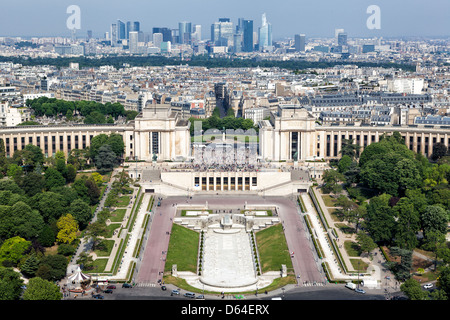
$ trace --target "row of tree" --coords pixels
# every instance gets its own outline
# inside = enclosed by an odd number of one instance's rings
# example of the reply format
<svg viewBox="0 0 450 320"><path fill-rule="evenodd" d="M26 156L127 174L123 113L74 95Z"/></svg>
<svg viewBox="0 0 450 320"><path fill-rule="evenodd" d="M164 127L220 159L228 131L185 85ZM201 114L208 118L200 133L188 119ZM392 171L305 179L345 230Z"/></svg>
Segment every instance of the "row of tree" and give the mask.
<svg viewBox="0 0 450 320"><path fill-rule="evenodd" d="M190 66L201 66L209 68L254 68L258 67L265 68L269 68L276 67L291 70L302 70L312 68L330 68L339 65L346 65L350 63L359 67L370 67L393 68L402 69L406 71L415 71L415 65L404 63L380 62L373 62L349 61L344 59L332 61L321 60L317 61L295 60L288 60L284 61L276 60L268 60L257 58L253 58L249 59L240 57L220 58L212 58L208 55L197 55L181 62ZM179 64L180 60L175 57L167 57L159 55L149 56L120 56L108 55L108 56L94 59L90 57L70 57L44 58L0 57L0 62L8 62L19 63L25 66L46 65L51 65L59 68L66 67L71 63L78 63L81 68L88 67L98 67L108 65L118 68L122 68L125 63L131 66L170 66Z"/></svg>
<svg viewBox="0 0 450 320"><path fill-rule="evenodd" d="M65 117L69 120L73 120L74 116L80 116L84 118L84 124L99 124L112 123L120 117L126 117L127 120L131 120L135 118L138 113L135 111L125 110L123 105L119 103L105 103L105 104L94 101L68 101L45 97L41 97L34 99L28 99L25 104L34 111L34 115L38 117L44 116L49 117L60 118Z"/></svg>
<svg viewBox="0 0 450 320"><path fill-rule="evenodd" d="M220 116L219 108L215 108L211 116L205 119L191 118L189 119L191 123L190 130L191 137L195 134L201 134L204 132L195 132L196 127L195 122L197 122L197 125L201 124L201 129L204 131L211 129L216 129L220 130L225 129L235 129L233 130L241 129L245 131L252 129L257 133L259 128L255 125L252 119L245 119L241 117L235 117L234 112L228 112L226 116L222 118Z"/></svg>

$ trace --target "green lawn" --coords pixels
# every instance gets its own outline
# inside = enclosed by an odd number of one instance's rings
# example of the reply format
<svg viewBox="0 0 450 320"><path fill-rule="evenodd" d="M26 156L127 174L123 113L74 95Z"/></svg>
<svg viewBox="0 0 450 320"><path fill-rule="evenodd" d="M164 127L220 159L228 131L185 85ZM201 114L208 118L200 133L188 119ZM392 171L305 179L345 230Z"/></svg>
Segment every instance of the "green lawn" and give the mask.
<svg viewBox="0 0 450 320"><path fill-rule="evenodd" d="M292 263L281 223L276 225L262 230L256 233L256 241L260 258L262 273L269 271L276 271L281 270L281 265L285 264L288 269L292 268Z"/></svg>
<svg viewBox="0 0 450 320"><path fill-rule="evenodd" d="M111 211L110 217L110 221L113 222L122 222L125 214L126 213L126 209L117 209L112 212Z"/></svg>
<svg viewBox="0 0 450 320"><path fill-rule="evenodd" d="M333 198L329 195L322 195L323 200L326 206L329 207L334 207L335 205L336 199Z"/></svg>
<svg viewBox="0 0 450 320"><path fill-rule="evenodd" d="M86 273L100 273L104 272L106 266L108 262L108 259L104 258L99 258L94 261L93 262L94 269L86 271Z"/></svg>
<svg viewBox="0 0 450 320"><path fill-rule="evenodd" d="M344 243L344 247L346 251L350 257L358 257L360 256L362 252L359 245L355 242L351 241L345 241Z"/></svg>
<svg viewBox="0 0 450 320"><path fill-rule="evenodd" d="M111 223L108 227L107 225L108 235L107 234L106 238L112 238L113 236L113 234L114 230L118 229L122 226L121 225L120 223Z"/></svg>
<svg viewBox="0 0 450 320"><path fill-rule="evenodd" d="M190 271L196 273L197 271L197 262L199 238L200 234L199 233L176 224L173 224L169 244L165 266L165 271L171 272L173 264L177 264L177 271Z"/></svg>
<svg viewBox="0 0 450 320"><path fill-rule="evenodd" d="M367 269L369 265L360 259L350 259L352 265L354 270L358 272L367 272Z"/></svg>
<svg viewBox="0 0 450 320"><path fill-rule="evenodd" d="M130 201L130 197L128 196L121 196L118 200L117 204L115 205L118 207L124 207L128 206L128 205Z"/></svg>
<svg viewBox="0 0 450 320"><path fill-rule="evenodd" d="M98 257L105 257L110 256L111 252L115 242L113 241L115 240L102 240L103 244L106 246L105 250L95 250L95 254L96 253Z"/></svg>

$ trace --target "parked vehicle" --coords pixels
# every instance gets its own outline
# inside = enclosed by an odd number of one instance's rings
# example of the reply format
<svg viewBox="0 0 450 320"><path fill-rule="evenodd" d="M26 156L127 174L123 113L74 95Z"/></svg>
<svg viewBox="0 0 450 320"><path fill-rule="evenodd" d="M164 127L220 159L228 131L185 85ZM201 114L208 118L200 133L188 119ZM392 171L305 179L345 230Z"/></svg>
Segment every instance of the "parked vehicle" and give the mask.
<svg viewBox="0 0 450 320"><path fill-rule="evenodd" d="M98 294L91 296L95 299L104 299L104 296L100 295L101 294Z"/></svg>
<svg viewBox="0 0 450 320"><path fill-rule="evenodd" d="M204 295L198 295L196 298L196 299L203 300L205 299Z"/></svg>
<svg viewBox="0 0 450 320"><path fill-rule="evenodd" d="M172 290L171 295L179 295L180 294L179 290Z"/></svg>
<svg viewBox="0 0 450 320"><path fill-rule="evenodd" d="M429 289L433 287L433 284L431 283L427 283L429 284L426 284L422 287L425 289Z"/></svg>
<svg viewBox="0 0 450 320"><path fill-rule="evenodd" d="M357 288L356 287L355 292L365 294L366 293L363 289Z"/></svg>
<svg viewBox="0 0 450 320"><path fill-rule="evenodd" d="M112 289L108 289L102 292L110 294L114 293L113 292L113 290Z"/></svg>
<svg viewBox="0 0 450 320"><path fill-rule="evenodd" d="M122 286L122 288L132 288L132 285L128 283L124 283Z"/></svg>
<svg viewBox="0 0 450 320"><path fill-rule="evenodd" d="M107 289L116 289L116 286L114 285L111 285L107 286Z"/></svg>
<svg viewBox="0 0 450 320"><path fill-rule="evenodd" d="M357 285L351 282L347 282L349 283L346 283L345 287L351 289L351 290L355 290L357 286L355 286Z"/></svg>
<svg viewBox="0 0 450 320"><path fill-rule="evenodd" d="M186 297L191 298L195 298L195 294L190 292L188 292L183 295Z"/></svg>

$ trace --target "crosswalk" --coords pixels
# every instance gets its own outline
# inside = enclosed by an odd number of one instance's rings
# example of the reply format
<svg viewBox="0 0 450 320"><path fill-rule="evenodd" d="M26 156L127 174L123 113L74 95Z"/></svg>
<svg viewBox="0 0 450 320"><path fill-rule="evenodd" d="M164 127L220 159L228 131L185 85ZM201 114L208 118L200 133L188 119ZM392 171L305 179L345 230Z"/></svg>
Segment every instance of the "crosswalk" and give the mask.
<svg viewBox="0 0 450 320"><path fill-rule="evenodd" d="M323 286L326 284L323 282L304 282L300 283L300 285L305 287L318 286Z"/></svg>
<svg viewBox="0 0 450 320"><path fill-rule="evenodd" d="M156 287L157 285L157 284L153 283L138 283L137 282L136 287ZM158 285L159 286L159 283Z"/></svg>

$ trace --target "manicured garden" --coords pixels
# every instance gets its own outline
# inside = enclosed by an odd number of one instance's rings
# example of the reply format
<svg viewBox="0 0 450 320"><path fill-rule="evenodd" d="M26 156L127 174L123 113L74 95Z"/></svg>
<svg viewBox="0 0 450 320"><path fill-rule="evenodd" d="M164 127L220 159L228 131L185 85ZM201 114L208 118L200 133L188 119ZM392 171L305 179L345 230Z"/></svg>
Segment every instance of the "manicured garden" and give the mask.
<svg viewBox="0 0 450 320"><path fill-rule="evenodd" d="M284 233L281 224L278 224L255 233L261 265L261 272L281 270L281 265L285 264L288 269L292 269L292 263L289 252Z"/></svg>

